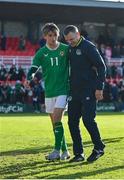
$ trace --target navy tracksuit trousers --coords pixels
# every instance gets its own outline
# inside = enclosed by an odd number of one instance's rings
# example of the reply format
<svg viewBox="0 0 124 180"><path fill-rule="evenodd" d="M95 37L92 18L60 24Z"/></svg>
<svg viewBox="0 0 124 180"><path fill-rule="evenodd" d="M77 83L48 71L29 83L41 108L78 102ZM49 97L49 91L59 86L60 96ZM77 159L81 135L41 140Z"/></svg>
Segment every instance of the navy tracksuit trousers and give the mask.
<svg viewBox="0 0 124 180"><path fill-rule="evenodd" d="M73 149L74 155L81 154L83 153L83 145L80 131L79 124L81 116L85 127L89 133L92 141L94 145L94 148L99 150L100 149L102 150L104 147L104 145L101 139L100 134L98 129L97 124L95 121L96 111L96 102L95 95L93 94L88 94L87 90L83 95L82 98L76 99L72 97L68 103L68 122L69 128L73 142Z"/></svg>

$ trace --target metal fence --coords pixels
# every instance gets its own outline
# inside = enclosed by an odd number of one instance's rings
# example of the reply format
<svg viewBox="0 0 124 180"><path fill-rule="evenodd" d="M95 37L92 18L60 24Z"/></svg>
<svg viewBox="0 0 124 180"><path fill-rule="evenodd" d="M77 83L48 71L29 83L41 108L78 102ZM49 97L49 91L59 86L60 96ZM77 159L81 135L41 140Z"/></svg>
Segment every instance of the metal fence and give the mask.
<svg viewBox="0 0 124 180"><path fill-rule="evenodd" d="M12 64L15 64L18 68L20 66L25 69L27 69L31 66L33 58L33 56L0 56L0 64L4 64L6 68L10 68Z"/></svg>

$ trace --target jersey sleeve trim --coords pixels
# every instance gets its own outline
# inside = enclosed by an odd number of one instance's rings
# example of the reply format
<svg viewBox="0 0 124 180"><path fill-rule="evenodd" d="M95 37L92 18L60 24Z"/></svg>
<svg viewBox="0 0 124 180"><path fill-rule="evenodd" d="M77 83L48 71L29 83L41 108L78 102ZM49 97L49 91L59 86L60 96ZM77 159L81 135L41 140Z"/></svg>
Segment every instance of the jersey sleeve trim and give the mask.
<svg viewBox="0 0 124 180"><path fill-rule="evenodd" d="M31 67L38 68L40 66L32 65L31 66Z"/></svg>

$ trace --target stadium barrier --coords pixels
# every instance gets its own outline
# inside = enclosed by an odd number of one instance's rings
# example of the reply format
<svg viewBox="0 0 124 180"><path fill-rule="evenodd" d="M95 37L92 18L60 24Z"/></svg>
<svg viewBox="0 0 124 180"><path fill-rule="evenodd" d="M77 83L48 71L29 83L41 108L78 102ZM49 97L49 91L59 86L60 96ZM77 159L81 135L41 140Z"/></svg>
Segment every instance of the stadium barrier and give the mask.
<svg viewBox="0 0 124 180"><path fill-rule="evenodd" d="M116 107L114 103L99 103L101 102L97 103L97 112L111 112L116 110Z"/></svg>
<svg viewBox="0 0 124 180"><path fill-rule="evenodd" d="M9 67L13 64L18 65L16 66L20 66L20 65L25 68L29 68L32 63L33 57L34 56L8 56L0 55L0 64L4 64L7 68ZM106 62L108 66L114 65L113 64L118 66L122 65L123 62L124 64L124 57L120 58L112 58L108 60L106 61L108 62Z"/></svg>
<svg viewBox="0 0 124 180"><path fill-rule="evenodd" d="M0 54L0 64L4 64L7 68L10 68L12 64L14 64L19 67L20 66L24 68L24 69L28 69L31 65L32 64L33 56L1 56Z"/></svg>
<svg viewBox="0 0 124 180"><path fill-rule="evenodd" d="M0 104L0 113L33 113L34 111L33 105L31 104L24 104L19 103L15 104ZM114 103L105 103L99 102L97 105L97 112L109 112L120 111L120 107L122 105L118 102Z"/></svg>
<svg viewBox="0 0 124 180"><path fill-rule="evenodd" d="M34 112L33 105L28 104L24 104L18 103L16 104L1 104L0 107L0 113L25 113L26 112L27 113Z"/></svg>
<svg viewBox="0 0 124 180"><path fill-rule="evenodd" d="M108 66L114 65L117 66L121 66L122 64L123 62L124 64L124 57L120 57L122 58L111 58L108 60L106 61L108 62L106 62Z"/></svg>

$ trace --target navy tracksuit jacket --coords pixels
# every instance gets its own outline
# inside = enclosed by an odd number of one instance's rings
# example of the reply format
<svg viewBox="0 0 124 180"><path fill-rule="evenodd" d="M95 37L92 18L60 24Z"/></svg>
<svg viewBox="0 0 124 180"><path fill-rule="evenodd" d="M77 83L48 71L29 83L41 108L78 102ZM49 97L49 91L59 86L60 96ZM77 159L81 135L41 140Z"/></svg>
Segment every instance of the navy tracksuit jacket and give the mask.
<svg viewBox="0 0 124 180"><path fill-rule="evenodd" d="M75 47L70 47L69 49L70 71L70 96L68 106L68 114L69 120L68 122L71 135L73 142L73 150L75 155L83 153L83 147L79 126L79 121L80 117L82 117L84 125L88 131L91 137L95 149L102 149L104 148L104 144L101 140L100 134L96 123L94 119L95 119L96 113L96 105L95 90L102 90L104 87L105 76L106 70L105 64L102 58L94 44L87 40L82 37L81 37L78 43Z"/></svg>

